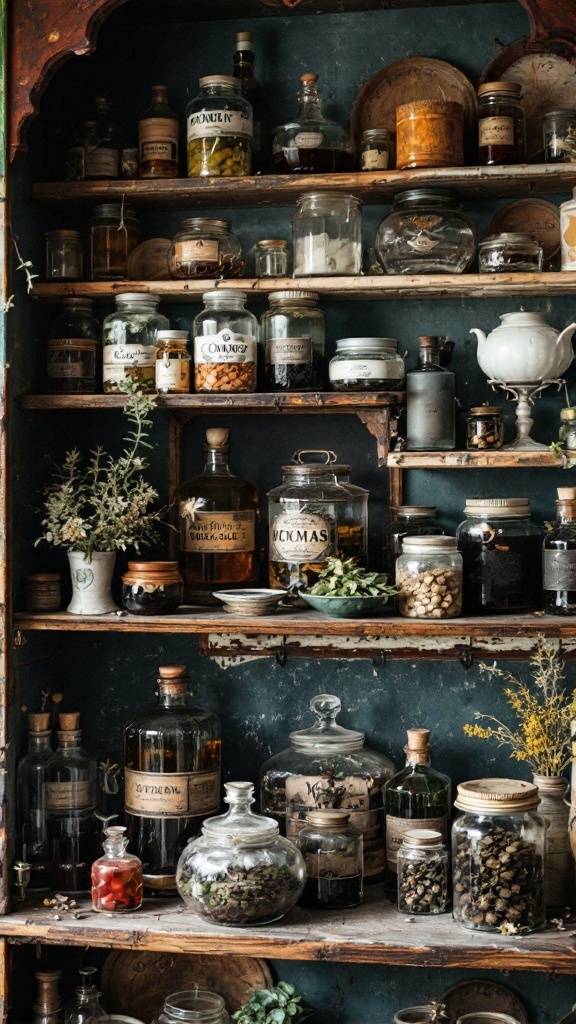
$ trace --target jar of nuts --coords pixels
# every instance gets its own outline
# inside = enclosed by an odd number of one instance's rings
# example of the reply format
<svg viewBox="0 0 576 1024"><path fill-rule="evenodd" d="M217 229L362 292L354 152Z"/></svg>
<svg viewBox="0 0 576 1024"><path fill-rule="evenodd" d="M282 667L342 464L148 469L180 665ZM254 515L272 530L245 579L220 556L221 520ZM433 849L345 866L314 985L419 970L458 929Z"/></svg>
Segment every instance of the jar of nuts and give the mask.
<svg viewBox="0 0 576 1024"><path fill-rule="evenodd" d="M539 802L538 787L532 783L510 779L489 778L460 783L455 805L462 813L455 821L452 830L453 888L453 914L456 921L469 928L497 932L503 931L506 926L512 926L519 931L530 931L545 925L544 876L545 819L535 813Z"/></svg>
<svg viewBox="0 0 576 1024"><path fill-rule="evenodd" d="M188 177L204 176L229 177L249 175L251 170L251 152L253 132L253 113L251 104L241 94L241 80L225 75L205 76L199 80L200 92L187 106L187 169Z"/></svg>
<svg viewBox="0 0 576 1024"><path fill-rule="evenodd" d="M404 913L415 914L439 914L444 912L448 905L448 853L443 844L442 833L429 829L413 829L404 833L402 843L397 854L398 878L398 910Z"/></svg>
<svg viewBox="0 0 576 1024"><path fill-rule="evenodd" d="M440 536L405 537L402 546L402 554L396 561L396 585L400 588L397 600L399 613L405 617L428 618L449 618L459 616L462 610L462 558L457 549L456 538Z"/></svg>
<svg viewBox="0 0 576 1024"><path fill-rule="evenodd" d="M194 338L194 379L196 392L254 392L256 388L258 322L255 316L245 309L246 293L219 288L203 294L205 309L195 317L193 326Z"/></svg>

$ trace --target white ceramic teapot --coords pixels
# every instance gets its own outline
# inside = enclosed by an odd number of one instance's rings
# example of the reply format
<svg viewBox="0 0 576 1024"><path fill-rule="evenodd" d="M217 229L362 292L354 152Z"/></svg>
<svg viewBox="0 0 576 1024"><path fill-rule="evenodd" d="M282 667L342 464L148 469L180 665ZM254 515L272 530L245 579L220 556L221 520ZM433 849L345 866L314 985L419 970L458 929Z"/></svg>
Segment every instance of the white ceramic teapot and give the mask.
<svg viewBox="0 0 576 1024"><path fill-rule="evenodd" d="M548 324L541 314L532 312L516 312L499 316L502 323L487 336L481 329L471 329L470 333L475 334L478 340L477 360L480 366L489 379L524 385L540 384L544 380L557 379L569 368L574 356L571 340L576 324L572 323L560 333Z"/></svg>

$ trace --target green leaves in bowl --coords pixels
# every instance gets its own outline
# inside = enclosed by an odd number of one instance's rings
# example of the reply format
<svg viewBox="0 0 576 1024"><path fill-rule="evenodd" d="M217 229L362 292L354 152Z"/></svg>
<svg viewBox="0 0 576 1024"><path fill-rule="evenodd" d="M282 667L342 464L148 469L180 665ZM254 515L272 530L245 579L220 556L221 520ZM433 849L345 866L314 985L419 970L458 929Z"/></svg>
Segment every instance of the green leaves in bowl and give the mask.
<svg viewBox="0 0 576 1024"><path fill-rule="evenodd" d="M338 597L371 597L395 595L399 592L396 587L389 584L387 575L368 571L357 566L357 560L353 558L343 559L334 558L328 560L326 567L319 574L318 581L304 592L315 596Z"/></svg>

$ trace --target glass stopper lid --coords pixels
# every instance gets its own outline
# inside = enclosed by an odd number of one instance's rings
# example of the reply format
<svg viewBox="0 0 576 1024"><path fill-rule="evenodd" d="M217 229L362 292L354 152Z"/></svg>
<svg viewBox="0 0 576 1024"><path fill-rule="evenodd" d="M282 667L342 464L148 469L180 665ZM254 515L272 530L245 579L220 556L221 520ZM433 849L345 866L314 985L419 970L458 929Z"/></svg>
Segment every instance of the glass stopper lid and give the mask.
<svg viewBox="0 0 576 1024"><path fill-rule="evenodd" d="M293 749L312 751L334 752L358 750L363 747L365 738L364 733L347 729L338 725L335 720L341 709L341 703L338 697L330 694L321 694L314 697L310 703L310 708L317 717L317 723L309 729L295 731L289 734Z"/></svg>
<svg viewBox="0 0 576 1024"><path fill-rule="evenodd" d="M203 834L221 842L225 841L240 845L259 845L275 838L278 834L278 826L274 819L253 813L251 806L254 802L254 785L249 782L233 782L225 784L226 795L224 801L230 806L225 814L206 819L202 827Z"/></svg>

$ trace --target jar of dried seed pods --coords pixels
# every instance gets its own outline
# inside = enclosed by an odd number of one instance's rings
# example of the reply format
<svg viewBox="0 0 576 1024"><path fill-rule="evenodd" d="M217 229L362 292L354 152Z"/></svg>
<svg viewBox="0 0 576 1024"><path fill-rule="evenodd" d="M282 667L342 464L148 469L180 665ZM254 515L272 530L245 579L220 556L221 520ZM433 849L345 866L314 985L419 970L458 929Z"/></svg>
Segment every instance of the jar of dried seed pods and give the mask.
<svg viewBox="0 0 576 1024"><path fill-rule="evenodd" d="M398 910L404 913L415 914L439 914L444 912L448 905L448 853L443 843L442 833L428 829L414 829L405 832L397 856L398 878Z"/></svg>

